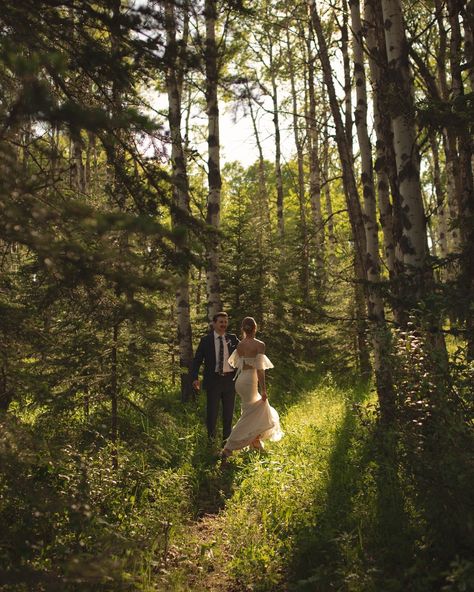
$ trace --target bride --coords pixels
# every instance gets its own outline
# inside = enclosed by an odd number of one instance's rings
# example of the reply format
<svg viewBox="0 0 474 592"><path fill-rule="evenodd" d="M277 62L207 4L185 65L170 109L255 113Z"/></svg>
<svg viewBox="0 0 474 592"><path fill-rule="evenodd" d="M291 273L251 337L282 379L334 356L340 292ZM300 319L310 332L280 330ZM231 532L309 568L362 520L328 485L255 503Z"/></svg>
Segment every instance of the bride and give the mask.
<svg viewBox="0 0 474 592"><path fill-rule="evenodd" d="M263 440L269 439L275 441L280 440L284 434L281 430L277 411L269 405L265 382L265 370L274 366L265 354L265 343L255 338L257 325L253 317L245 317L242 323L242 329L244 337L239 343L237 348L229 358L228 363L237 370L236 375L236 390L241 399L242 413L225 444L222 454L222 459L224 463L234 450L242 449L247 446L259 450L263 450ZM260 384L261 394L257 391Z"/></svg>

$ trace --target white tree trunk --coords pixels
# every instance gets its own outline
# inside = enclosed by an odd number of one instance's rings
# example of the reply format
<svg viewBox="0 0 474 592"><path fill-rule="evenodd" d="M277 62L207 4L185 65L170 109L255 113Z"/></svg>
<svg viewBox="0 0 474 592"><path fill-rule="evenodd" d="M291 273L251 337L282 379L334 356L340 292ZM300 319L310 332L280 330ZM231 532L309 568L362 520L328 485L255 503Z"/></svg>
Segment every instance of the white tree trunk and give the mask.
<svg viewBox="0 0 474 592"><path fill-rule="evenodd" d="M366 255L366 270L368 286L368 312L374 356L374 369L376 380L377 390L383 413L387 418L393 414L393 390L388 351L390 341L389 334L385 321L384 303L380 293L380 273L377 213L373 175L372 151L367 124L367 92L364 60L363 37L359 0L349 0L351 12L354 68L354 83L356 91L356 106L354 115L361 157L361 181L363 189L364 207L364 224L367 250Z"/></svg>
<svg viewBox="0 0 474 592"><path fill-rule="evenodd" d="M276 178L277 200L277 221L279 233L281 238L284 238L285 233L284 214L283 207L284 203L282 171L281 166L281 136L279 118L279 111L278 86L276 78L275 70L272 57L271 59L270 66L272 89L273 113L273 117L275 132L275 168Z"/></svg>
<svg viewBox="0 0 474 592"><path fill-rule="evenodd" d="M439 254L442 259L446 258L448 254L448 228L446 208L446 201L441 176L441 170L439 156L438 140L434 132L430 132L429 137L433 161L433 165L432 172L436 198L436 212L437 224L436 241L439 248Z"/></svg>
<svg viewBox="0 0 474 592"><path fill-rule="evenodd" d="M361 371L364 376L370 374L370 365L364 325L366 314L364 299L363 287L366 276L365 266L366 240L359 197L353 169L352 148L343 124L335 89L331 64L329 57L327 44L318 12L315 0L309 0L310 15L319 46L319 55L326 87L328 94L330 108L336 130L336 141L342 168L344 190L354 243L355 266L356 274L355 296L357 307L357 314L359 319L357 329L361 367Z"/></svg>
<svg viewBox="0 0 474 592"><path fill-rule="evenodd" d="M288 62L291 92L293 116L293 127L295 143L297 154L298 179L297 190L299 204L302 248L302 270L303 298L307 302L309 298L309 245L307 225L306 219L304 165L303 158L303 147L300 132L297 93L295 77L294 57L292 45L289 33L289 27L286 28L287 48Z"/></svg>
<svg viewBox="0 0 474 592"><path fill-rule="evenodd" d="M385 38L389 69L392 84L396 91L396 96L392 97L392 121L394 140L394 145L401 202L402 224L402 234L400 243L405 271L411 274L426 270L428 250L427 246L425 216L421 192L418 148L416 140L415 118L412 80L409 65L407 44L400 0L381 0L385 30ZM423 281L420 275L419 282Z"/></svg>
<svg viewBox="0 0 474 592"><path fill-rule="evenodd" d="M213 229L218 230L220 226L221 191L220 156L219 108L217 91L218 79L217 49L216 36L217 4L215 0L205 0L206 37L205 63L206 77L206 96L208 123L208 185L209 191L207 209L207 222ZM206 276L207 292L207 309L209 320L221 310L220 275L219 255L220 243L218 233L214 232L211 238L207 255L208 263Z"/></svg>
<svg viewBox="0 0 474 592"><path fill-rule="evenodd" d="M389 124L382 114L383 102L382 92L384 85L382 78L383 64L382 60L385 55L385 43L380 43L378 35L376 17L374 8L375 0L365 0L365 14L366 42L373 93L374 126L377 140L375 145L376 151L375 170L377 174L377 191L380 220L384 241L384 246L383 250L390 280L394 280L397 270L395 252L396 239L394 230L393 207L390 198L390 179L389 166L391 138L387 132ZM392 180L392 185L396 184Z"/></svg>
<svg viewBox="0 0 474 592"><path fill-rule="evenodd" d="M319 137L316 119L315 73L315 58L312 51L311 40L308 35L307 40L308 86L309 111L307 125L308 133L310 178L309 187L311 209L316 251L315 255L316 263L316 284L319 289L324 281L324 257L325 239L324 228L322 218L321 195L321 165L319 155ZM312 33L312 28L310 23L310 30Z"/></svg>
<svg viewBox="0 0 474 592"><path fill-rule="evenodd" d="M190 215L189 188L186 166L186 161L181 132L181 98L182 90L179 73L176 36L176 23L173 1L167 1L165 9L165 13L167 37L167 64L166 79L168 98L168 115L171 139L171 157L173 181L174 204L176 208L172 213L172 220L174 229L180 228L180 241L177 245L177 250L182 252L188 245L188 234L186 228L186 217ZM192 397L192 392L189 375L193 356L192 341L192 332L190 318L189 277L189 269L187 265L179 272L175 301L176 307L177 333L181 374L181 397L184 402Z"/></svg>

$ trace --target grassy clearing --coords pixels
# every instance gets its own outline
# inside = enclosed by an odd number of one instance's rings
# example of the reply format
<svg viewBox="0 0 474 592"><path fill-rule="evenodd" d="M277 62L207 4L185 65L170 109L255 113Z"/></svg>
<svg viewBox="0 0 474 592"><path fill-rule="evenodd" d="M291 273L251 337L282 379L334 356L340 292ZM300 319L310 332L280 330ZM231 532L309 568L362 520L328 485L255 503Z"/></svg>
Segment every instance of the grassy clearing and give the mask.
<svg viewBox="0 0 474 592"><path fill-rule="evenodd" d="M216 459L218 448L208 446L204 425L205 399L183 407L172 385L160 384L142 407L121 405L120 436L116 449L110 444L107 406L95 406L87 416L79 411L43 408L0 417L0 534L0 591L46 590L53 579L62 590L169 592L193 591L234 592L252 591L319 592L474 592L473 437L467 421L470 411L471 373L461 367L455 388L447 393L440 387L439 399L433 398L430 374L423 371L424 358L413 358L413 350L400 350L398 358L404 379L397 390L400 403L396 420L390 428L375 421L374 397L366 386L340 385L331 375L301 367L291 372L279 367L269 374L271 403L279 410L286 435L281 442L269 445L264 456L244 451L232 457L229 468L223 471Z"/></svg>
<svg viewBox="0 0 474 592"><path fill-rule="evenodd" d="M64 590L140 590L144 592L272 592L465 592L474 589L474 563L472 559L472 478L459 451L470 450L467 435L456 448L449 444L454 432L447 432L446 442L415 450L410 432L384 429L374 418L374 397L366 386L340 385L328 374L322 379L309 372L288 374L273 373L270 400L280 412L285 438L261 455L247 451L234 455L226 471L216 462L217 448L208 447L203 421L204 403L183 407L169 389L152 401L146 415L129 412L121 422L121 440L118 448L119 470L112 470L112 449L99 437L104 421L101 415L91 416L81 431L74 422L62 422L57 430L55 416L43 415L30 425L5 417L1 427L5 444L0 450L4 473L0 517L4 530L3 558L9 558L16 587L0 586L2 590L40 589L29 587L30 581L46 582L61 569L68 576ZM47 442L38 437L38 430L52 434Z"/></svg>
<svg viewBox="0 0 474 592"><path fill-rule="evenodd" d="M452 554L443 558L431 535L432 527L426 507L427 496L419 490L406 467L404 449L395 432L386 430L375 420L373 396L365 386L340 386L328 375L314 387L291 391L286 387L271 397L281 414L285 439L269 446L266 455L244 452L233 456L229 468L222 472L210 454L201 450L193 465L195 473L195 520L188 523L174 541L169 563L153 583L152 590L234 592L252 591L331 592L421 592L474 590L469 554L452 561Z"/></svg>
<svg viewBox="0 0 474 592"><path fill-rule="evenodd" d="M235 580L244 589L267 590L286 589L288 582L298 580L307 570L308 565L314 566L313 556L324 528L324 539L328 542L333 538L332 521L339 523L338 513L344 512L350 479L345 466L340 466L335 470L335 464L347 462L341 457L355 453L350 447L354 417L352 410L353 399L361 399L361 392L340 388L328 377L300 401L289 408L283 418L286 437L265 456L246 466L238 473L235 494L228 502L225 513L226 531L232 553L229 567Z"/></svg>
<svg viewBox="0 0 474 592"><path fill-rule="evenodd" d="M328 376L317 388L284 396L275 393L273 400L281 412L285 438L279 443L270 445L265 455L244 452L233 457L229 468L223 472L215 465L209 465L202 477L198 499L202 503L207 495L215 504L214 512L226 503L220 514L208 515L189 527L183 540L174 547L175 561L160 578L159 589L176 590L284 590L290 580L298 579L307 565L307 554L313 552L317 542L313 535L324 521L324 512L343 511L347 492L344 475L336 485L332 471L337 457L346 453L350 443L350 433L354 423L353 402L362 398L362 391L340 388ZM331 526L325 525L325 535L332 539Z"/></svg>

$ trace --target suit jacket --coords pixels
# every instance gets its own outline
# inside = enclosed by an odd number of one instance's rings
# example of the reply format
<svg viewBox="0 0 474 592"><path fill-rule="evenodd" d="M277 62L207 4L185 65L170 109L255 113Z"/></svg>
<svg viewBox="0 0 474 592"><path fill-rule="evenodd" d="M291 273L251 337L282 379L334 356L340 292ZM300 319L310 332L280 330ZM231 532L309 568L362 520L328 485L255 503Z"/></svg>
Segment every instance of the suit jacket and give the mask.
<svg viewBox="0 0 474 592"><path fill-rule="evenodd" d="M216 378L216 374L215 370L216 364L216 356L214 338L214 331L211 331L210 333L202 337L199 344L194 357L192 366L191 375L193 381L198 379L201 364L204 362L204 367L203 388L207 389ZM237 347L239 340L235 334L226 333L224 336L228 347L229 357Z"/></svg>

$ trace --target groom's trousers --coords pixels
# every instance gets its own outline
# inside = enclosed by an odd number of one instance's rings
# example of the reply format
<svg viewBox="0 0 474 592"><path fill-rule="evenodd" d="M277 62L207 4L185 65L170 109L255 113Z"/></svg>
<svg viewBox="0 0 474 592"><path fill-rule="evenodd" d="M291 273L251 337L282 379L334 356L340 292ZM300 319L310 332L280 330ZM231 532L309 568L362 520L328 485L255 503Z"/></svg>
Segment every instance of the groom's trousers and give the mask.
<svg viewBox="0 0 474 592"><path fill-rule="evenodd" d="M214 439L216 436L216 429L219 412L220 401L222 403L223 433L223 439L226 440L231 433L235 399L235 384L233 379L235 375L234 371L223 375L216 374L207 386L207 406L206 421L208 437Z"/></svg>

